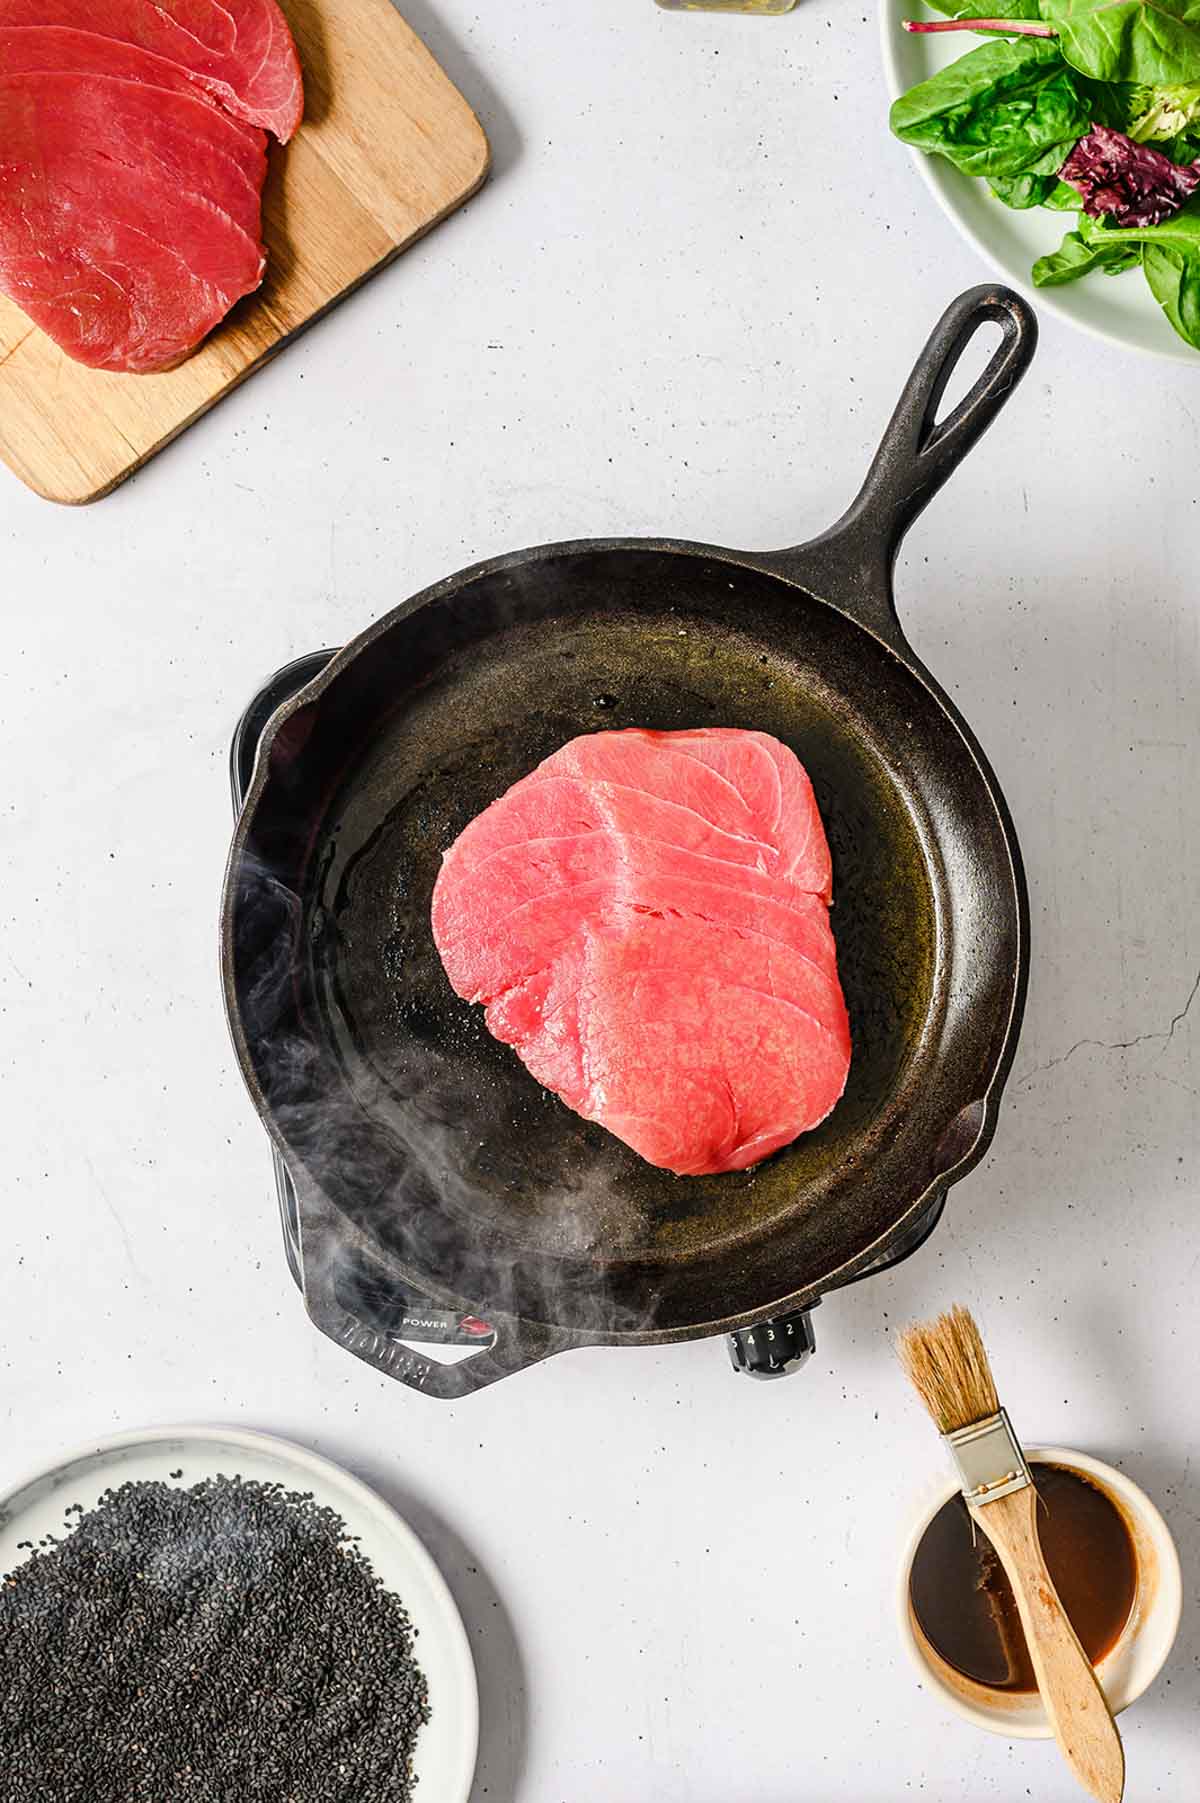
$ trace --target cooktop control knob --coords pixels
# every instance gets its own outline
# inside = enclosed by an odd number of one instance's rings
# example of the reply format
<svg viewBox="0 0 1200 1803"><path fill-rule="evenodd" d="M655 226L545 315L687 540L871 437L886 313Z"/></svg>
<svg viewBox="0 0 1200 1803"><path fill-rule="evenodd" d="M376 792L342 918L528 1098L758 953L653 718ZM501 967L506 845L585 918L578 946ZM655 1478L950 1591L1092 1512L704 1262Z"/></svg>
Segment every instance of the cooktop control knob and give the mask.
<svg viewBox="0 0 1200 1803"><path fill-rule="evenodd" d="M810 1309L760 1322L727 1336L731 1361L735 1370L760 1379L782 1377L800 1369L815 1351L815 1338Z"/></svg>

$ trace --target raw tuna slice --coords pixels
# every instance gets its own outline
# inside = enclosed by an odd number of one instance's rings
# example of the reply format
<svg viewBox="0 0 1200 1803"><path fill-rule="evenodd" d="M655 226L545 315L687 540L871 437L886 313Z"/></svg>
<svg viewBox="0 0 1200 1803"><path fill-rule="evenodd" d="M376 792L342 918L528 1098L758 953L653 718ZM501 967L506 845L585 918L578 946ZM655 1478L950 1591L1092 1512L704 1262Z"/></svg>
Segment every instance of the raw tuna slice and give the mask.
<svg viewBox="0 0 1200 1803"><path fill-rule="evenodd" d="M584 1117L599 1122L652 1163L682 1175L737 1170L752 1165L822 1121L842 1095L850 1064L850 1033L830 926L831 868L827 842L809 779L793 753L767 734L727 729L598 733L570 741L473 820L446 854L431 906L434 938L454 990L470 1002L483 1002L490 1032L515 1049L534 1076Z"/></svg>
<svg viewBox="0 0 1200 1803"><path fill-rule="evenodd" d="M28 86L49 96L54 118L63 119L68 107L76 109L80 128L94 128L102 117L111 127L96 145L109 158L131 166L144 166L149 152L169 177L212 194L219 204L231 203L238 223L256 240L260 230L261 193L266 167L264 134L211 104L178 66L137 48L62 27L0 28L0 79L9 91ZM113 82L127 85L114 91Z"/></svg>
<svg viewBox="0 0 1200 1803"><path fill-rule="evenodd" d="M266 259L259 237L259 196L266 171L263 134L223 114L200 95L163 84L157 65L140 80L107 73L25 71L0 74L0 287L71 356L96 368L145 372L176 364L262 277Z"/></svg>
<svg viewBox="0 0 1200 1803"><path fill-rule="evenodd" d="M286 143L299 125L304 107L299 62L287 23L275 0L0 0L0 27L67 27L142 49L170 61L235 117L266 129Z"/></svg>

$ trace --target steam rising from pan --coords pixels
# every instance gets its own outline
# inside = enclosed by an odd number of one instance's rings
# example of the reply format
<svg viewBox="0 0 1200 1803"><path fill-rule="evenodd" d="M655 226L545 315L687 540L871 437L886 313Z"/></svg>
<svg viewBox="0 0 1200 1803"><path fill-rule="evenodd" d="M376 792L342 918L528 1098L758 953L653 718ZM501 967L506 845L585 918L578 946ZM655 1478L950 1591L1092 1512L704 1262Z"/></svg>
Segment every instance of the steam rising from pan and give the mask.
<svg viewBox="0 0 1200 1803"><path fill-rule="evenodd" d="M301 899L252 856L241 867L239 913L246 940L257 948L246 968L246 1016L261 1025L255 1051L281 1146L295 1179L316 1184L327 1196L353 1193L355 1224L367 1242L376 1240L410 1270L436 1274L446 1301L492 1314L518 1312L513 1283L514 1253L493 1242L486 1254L471 1243L474 1227L494 1206L487 1143L477 1132L478 1094L471 1075L447 1050L418 1072L395 1064L386 1077L361 1055L338 995L337 929L317 915L306 927ZM600 1333L634 1333L652 1326L653 1310L625 1308L610 1292L604 1276L614 1250L645 1232L640 1207L618 1193L595 1161L582 1161L543 1202L556 1255L539 1265L540 1318L551 1322L580 1312L581 1299ZM332 1064L311 1038L290 1026L306 944L316 983L310 994L340 1055ZM388 969L380 993L401 1016L411 1011L400 972ZM312 1258L342 1259L343 1247L334 1240L305 1244L306 1277L312 1280ZM443 1223L446 1214L465 1228L466 1240Z"/></svg>

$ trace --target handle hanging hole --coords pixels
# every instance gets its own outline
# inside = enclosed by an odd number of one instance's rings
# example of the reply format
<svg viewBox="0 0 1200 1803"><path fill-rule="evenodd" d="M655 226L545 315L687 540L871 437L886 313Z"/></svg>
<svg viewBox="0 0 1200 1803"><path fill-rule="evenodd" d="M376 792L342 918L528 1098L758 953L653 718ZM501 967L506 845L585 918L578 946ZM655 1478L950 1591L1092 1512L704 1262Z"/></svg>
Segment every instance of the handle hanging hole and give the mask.
<svg viewBox="0 0 1200 1803"><path fill-rule="evenodd" d="M479 1356L489 1347L438 1343L423 1339L396 1336L398 1344L439 1365L454 1366Z"/></svg>
<svg viewBox="0 0 1200 1803"><path fill-rule="evenodd" d="M944 425L981 379L1003 342L1004 334L999 321L986 320L973 334L950 373L936 409L936 416L926 423L930 432Z"/></svg>

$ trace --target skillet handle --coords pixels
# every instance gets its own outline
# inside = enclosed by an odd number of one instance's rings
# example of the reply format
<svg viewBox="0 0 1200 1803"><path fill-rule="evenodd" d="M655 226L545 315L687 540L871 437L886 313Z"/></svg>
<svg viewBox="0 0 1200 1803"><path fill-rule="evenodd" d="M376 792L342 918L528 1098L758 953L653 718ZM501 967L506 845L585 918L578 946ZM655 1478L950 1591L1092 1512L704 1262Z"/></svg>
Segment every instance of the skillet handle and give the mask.
<svg viewBox="0 0 1200 1803"><path fill-rule="evenodd" d="M419 1350L413 1342L464 1344L467 1336L448 1327L450 1323L484 1325L410 1289L397 1298L393 1281L372 1264L366 1251L346 1248L345 1227L313 1182L302 1177L295 1183L300 1229L300 1279L306 1310L318 1330L382 1374L439 1400L458 1400L567 1348L573 1341L554 1330L507 1316L494 1316L487 1325L492 1329L481 1350L446 1363Z"/></svg>
<svg viewBox="0 0 1200 1803"><path fill-rule="evenodd" d="M1037 344L1037 317L1022 297L1002 286L986 283L965 292L950 304L918 358L859 493L849 509L829 531L803 546L768 555L762 561L898 646L905 644L894 607L891 572L904 534L991 423L1027 369ZM1003 339L976 384L943 421L936 416L946 386L970 341L987 321L1000 324Z"/></svg>

